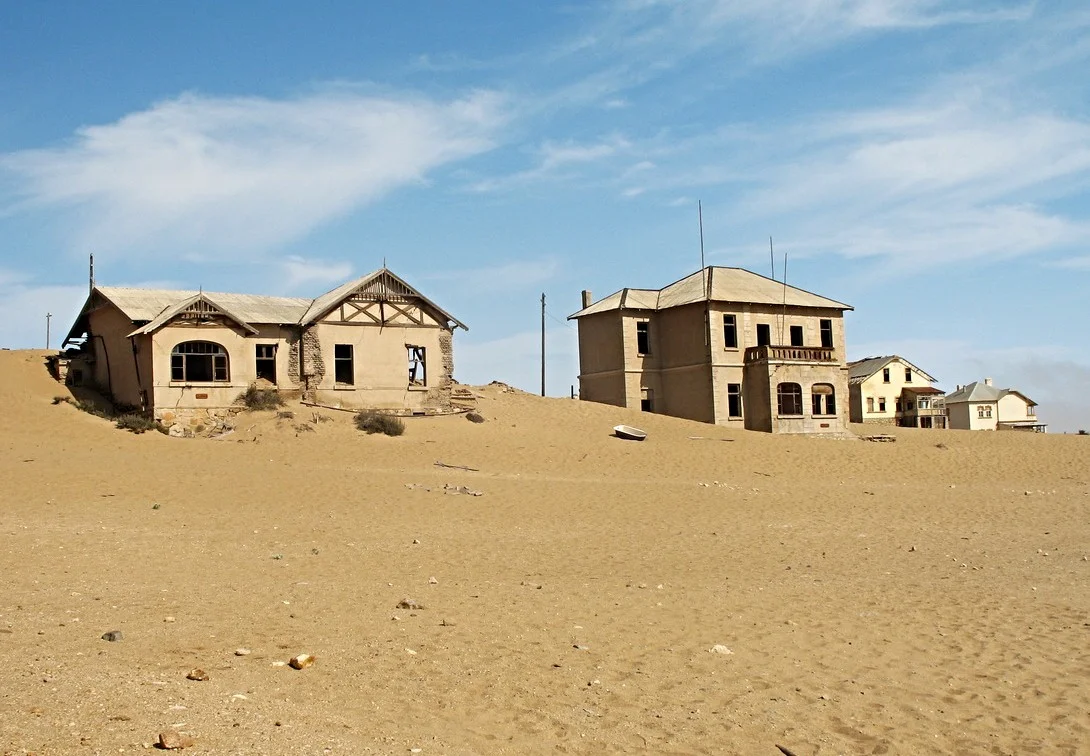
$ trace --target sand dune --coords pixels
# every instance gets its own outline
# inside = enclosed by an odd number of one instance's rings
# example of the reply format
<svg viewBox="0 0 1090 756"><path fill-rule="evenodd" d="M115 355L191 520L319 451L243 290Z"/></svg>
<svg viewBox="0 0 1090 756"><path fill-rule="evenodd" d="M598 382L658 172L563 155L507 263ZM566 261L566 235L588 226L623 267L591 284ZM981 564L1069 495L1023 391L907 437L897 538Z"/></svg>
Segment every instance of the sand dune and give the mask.
<svg viewBox="0 0 1090 756"><path fill-rule="evenodd" d="M189 733L199 753L654 753L778 754L777 743L798 754L1090 754L1090 439L1062 436L898 430L891 444L766 436L493 387L476 388L483 425L459 417L409 419L402 438L365 436L340 412L317 424L304 406L290 422L267 412L239 416L235 433L217 440L129 434L51 398L66 391L47 376L39 351L0 354L0 575L0 754L141 752L166 728ZM626 421L650 432L643 444L612 438L610 426ZM299 653L315 654L318 663L300 672L279 664ZM195 666L209 672L205 683L185 679ZM451 494L443 486L464 486L483 495ZM435 461L478 468L477 472L437 467ZM109 630L123 631L120 643L100 639ZM424 608L397 608L408 597Z"/></svg>

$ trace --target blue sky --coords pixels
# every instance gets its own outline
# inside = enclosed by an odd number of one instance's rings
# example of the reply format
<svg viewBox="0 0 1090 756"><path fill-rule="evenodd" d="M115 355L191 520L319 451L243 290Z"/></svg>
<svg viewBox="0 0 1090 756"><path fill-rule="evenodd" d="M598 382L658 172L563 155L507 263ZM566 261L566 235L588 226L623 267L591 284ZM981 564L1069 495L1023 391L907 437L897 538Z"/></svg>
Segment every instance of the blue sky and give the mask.
<svg viewBox="0 0 1090 756"><path fill-rule="evenodd" d="M65 331L86 293L86 256L95 252L98 282L310 296L386 263L470 326L456 337L456 376L467 383L500 379L533 391L538 386L539 294L548 295L549 393L563 396L577 380L575 329L563 318L578 308L581 288L603 296L625 286L659 288L700 267L696 201L702 201L707 261L768 272L768 236L774 236L778 276L788 253L790 283L854 305L847 318L849 358L898 352L935 376L945 390L986 376L1035 398L1053 431L1090 427L1090 100L1090 9L1085 3L1002 0L619 0L589 3L433 2L19 2L0 0L0 346L44 347L44 315L54 313L54 333Z"/></svg>

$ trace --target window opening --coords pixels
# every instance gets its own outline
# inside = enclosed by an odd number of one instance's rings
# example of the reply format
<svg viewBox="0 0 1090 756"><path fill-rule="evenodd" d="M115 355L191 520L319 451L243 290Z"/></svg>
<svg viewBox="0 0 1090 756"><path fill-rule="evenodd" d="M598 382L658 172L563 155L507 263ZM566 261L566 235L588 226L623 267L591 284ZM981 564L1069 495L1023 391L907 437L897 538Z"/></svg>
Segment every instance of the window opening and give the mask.
<svg viewBox="0 0 1090 756"><path fill-rule="evenodd" d="M911 368L905 368L905 379L904 379L906 383L912 383L912 372Z"/></svg>
<svg viewBox="0 0 1090 756"><path fill-rule="evenodd" d="M737 337L736 315L732 314L723 314L724 344L724 348L737 348L738 344Z"/></svg>
<svg viewBox="0 0 1090 756"><path fill-rule="evenodd" d="M878 398L878 411L882 413L886 412L886 402L885 398Z"/></svg>
<svg viewBox="0 0 1090 756"><path fill-rule="evenodd" d="M802 402L802 393L801 386L796 383L780 383L777 388L778 410L778 415L803 415Z"/></svg>
<svg viewBox="0 0 1090 756"><path fill-rule="evenodd" d="M792 325L790 328L790 345L794 347L800 347L804 346L804 335L803 326L799 325Z"/></svg>
<svg viewBox="0 0 1090 756"><path fill-rule="evenodd" d="M354 347L350 344L336 344L334 347L335 381L337 384L354 385Z"/></svg>
<svg viewBox="0 0 1090 756"><path fill-rule="evenodd" d="M867 397L867 413L874 413L874 397Z"/></svg>
<svg viewBox="0 0 1090 756"><path fill-rule="evenodd" d="M408 377L410 386L427 386L426 373L426 347L411 345L406 345L408 360Z"/></svg>
<svg viewBox="0 0 1090 756"><path fill-rule="evenodd" d="M833 348L833 340L832 319L823 319L819 321L821 345L824 348Z"/></svg>
<svg viewBox="0 0 1090 756"><path fill-rule="evenodd" d="M645 412L654 412L654 393L652 389L646 388L641 388L641 410Z"/></svg>
<svg viewBox="0 0 1090 756"><path fill-rule="evenodd" d="M643 355L651 354L650 336L649 329L649 321L640 321L636 323L637 339L637 350L638 354Z"/></svg>
<svg viewBox="0 0 1090 756"><path fill-rule="evenodd" d="M883 383L890 383L890 368L886 367L888 368L883 368Z"/></svg>
<svg viewBox="0 0 1090 756"><path fill-rule="evenodd" d="M216 343L204 341L190 341L181 343L174 347L171 354L171 380L181 382L225 382L229 381L228 357L224 348Z"/></svg>
<svg viewBox="0 0 1090 756"><path fill-rule="evenodd" d="M770 324L764 323L757 323L757 346L771 345L771 329Z"/></svg>
<svg viewBox="0 0 1090 756"><path fill-rule="evenodd" d="M831 384L814 384L811 391L812 395L812 407L814 415L836 415L835 390Z"/></svg>
<svg viewBox="0 0 1090 756"><path fill-rule="evenodd" d="M255 361L256 367L256 378L266 380L272 383L276 383L276 352L277 346L274 344L257 344L256 349Z"/></svg>
<svg viewBox="0 0 1090 756"><path fill-rule="evenodd" d="M738 418L742 417L742 407L741 384L735 383L729 383L727 387L728 409L728 417L733 418Z"/></svg>

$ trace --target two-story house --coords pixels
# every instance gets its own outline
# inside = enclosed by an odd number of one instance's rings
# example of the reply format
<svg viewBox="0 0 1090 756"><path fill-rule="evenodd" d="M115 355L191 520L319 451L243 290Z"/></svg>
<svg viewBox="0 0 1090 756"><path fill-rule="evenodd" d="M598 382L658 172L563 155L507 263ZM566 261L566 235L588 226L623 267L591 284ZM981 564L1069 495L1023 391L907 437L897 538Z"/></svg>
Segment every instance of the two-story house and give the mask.
<svg viewBox="0 0 1090 756"><path fill-rule="evenodd" d="M951 428L970 430L1024 430L1044 432L1047 426L1039 422L1036 413L1036 403L1016 389L997 389L990 378L986 378L981 382L974 382L958 389L946 397L947 411Z"/></svg>
<svg viewBox="0 0 1090 756"><path fill-rule="evenodd" d="M729 426L772 432L807 433L841 433L847 421L847 367L845 359L844 313L852 307L740 268L707 267L659 290L625 288L594 303L589 291L583 291L583 308L569 317L578 323L581 399Z"/></svg>
<svg viewBox="0 0 1090 756"><path fill-rule="evenodd" d="M850 418L852 422L942 429L947 427L943 392L933 386L934 378L902 357L893 355L867 358L849 363Z"/></svg>

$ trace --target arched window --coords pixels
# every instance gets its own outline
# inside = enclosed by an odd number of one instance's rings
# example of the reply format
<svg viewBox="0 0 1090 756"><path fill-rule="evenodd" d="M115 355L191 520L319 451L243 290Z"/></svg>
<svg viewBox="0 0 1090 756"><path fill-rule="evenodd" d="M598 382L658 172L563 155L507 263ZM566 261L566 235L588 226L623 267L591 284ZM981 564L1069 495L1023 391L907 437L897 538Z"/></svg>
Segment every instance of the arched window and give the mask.
<svg viewBox="0 0 1090 756"><path fill-rule="evenodd" d="M834 388L831 384L823 383L813 385L811 390L813 415L817 416L826 415L831 416L836 414L835 392Z"/></svg>
<svg viewBox="0 0 1090 756"><path fill-rule="evenodd" d="M777 388L778 410L778 415L802 415L803 411L801 386L797 383L780 383Z"/></svg>
<svg viewBox="0 0 1090 756"><path fill-rule="evenodd" d="M187 341L175 346L171 354L171 380L182 382L227 382L229 378L229 366L227 352L220 344L204 341Z"/></svg>

